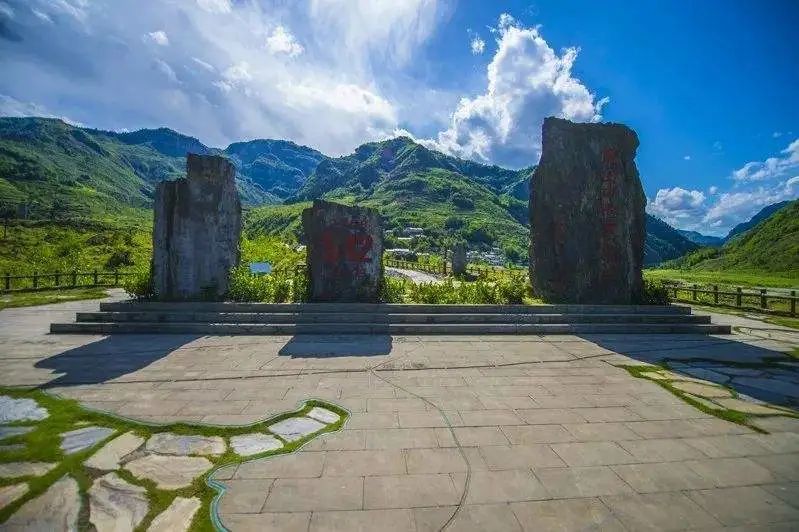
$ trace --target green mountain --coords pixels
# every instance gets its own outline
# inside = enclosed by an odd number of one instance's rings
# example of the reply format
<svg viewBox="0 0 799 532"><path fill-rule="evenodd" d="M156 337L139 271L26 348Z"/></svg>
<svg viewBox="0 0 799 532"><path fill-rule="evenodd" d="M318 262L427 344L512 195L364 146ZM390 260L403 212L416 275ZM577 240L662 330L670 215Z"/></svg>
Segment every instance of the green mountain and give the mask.
<svg viewBox="0 0 799 532"><path fill-rule="evenodd" d="M726 238L705 235L696 231L680 230L676 230L684 237L692 242L701 246L722 246Z"/></svg>
<svg viewBox="0 0 799 532"><path fill-rule="evenodd" d="M646 218L646 226L647 234L645 244L645 250L644 265L649 266L658 264L664 261L676 258L686 254L699 248L697 244L684 237L680 232L661 220L647 213Z"/></svg>
<svg viewBox="0 0 799 532"><path fill-rule="evenodd" d="M663 265L664 267L697 270L754 272L773 272L786 273L799 279L799 200L781 203L781 208L747 230L731 239L721 248L704 248Z"/></svg>
<svg viewBox="0 0 799 532"><path fill-rule="evenodd" d="M782 209L792 202L790 201L785 201L773 204L772 204L763 208L749 220L733 227L726 236L725 241L729 241L734 238L750 230L764 220L768 218L776 212Z"/></svg>

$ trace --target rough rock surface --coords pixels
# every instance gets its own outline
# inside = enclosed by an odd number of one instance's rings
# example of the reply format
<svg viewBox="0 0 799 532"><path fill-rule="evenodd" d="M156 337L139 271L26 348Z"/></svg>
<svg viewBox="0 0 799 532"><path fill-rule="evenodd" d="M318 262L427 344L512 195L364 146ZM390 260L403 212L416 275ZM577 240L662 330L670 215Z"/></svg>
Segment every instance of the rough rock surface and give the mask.
<svg viewBox="0 0 799 532"><path fill-rule="evenodd" d="M155 482L159 488L170 490L177 489L190 485L196 477L208 470L213 464L205 458L198 457L164 456L160 455L146 455L128 463L123 467L137 477L151 480Z"/></svg>
<svg viewBox="0 0 799 532"><path fill-rule="evenodd" d="M154 212L155 218L153 233L153 291L160 300L218 299L228 291L230 269L238 263L241 226L241 205L235 182L235 167L224 157L187 154L187 178L159 182L156 188Z"/></svg>
<svg viewBox="0 0 799 532"><path fill-rule="evenodd" d="M226 448L223 439L218 436L182 435L170 433L158 433L149 438L146 445L146 451L155 453L185 456L190 455L219 455L224 453Z"/></svg>
<svg viewBox="0 0 799 532"><path fill-rule="evenodd" d="M318 407L313 407L306 416L326 424L336 423L340 418L340 416L334 412L324 408Z"/></svg>
<svg viewBox="0 0 799 532"><path fill-rule="evenodd" d="M42 476L57 466L59 464L46 462L7 462L5 463L0 463L0 478L13 478L29 476Z"/></svg>
<svg viewBox="0 0 799 532"><path fill-rule="evenodd" d="M145 489L127 482L114 473L109 473L95 480L92 486L88 491L90 511L89 519L99 532L111 531L118 532L134 530L141 522L147 514L149 507L148 497Z"/></svg>
<svg viewBox="0 0 799 532"><path fill-rule="evenodd" d="M200 500L195 497L190 498L176 497L170 505L161 513L154 518L151 524L148 528L148 532L182 532L188 530L194 516L201 506Z"/></svg>
<svg viewBox="0 0 799 532"><path fill-rule="evenodd" d="M131 453L141 446L144 441L144 439L130 432L128 432L112 440L86 461L85 465L94 469L108 471L117 469L122 458Z"/></svg>
<svg viewBox="0 0 799 532"><path fill-rule="evenodd" d="M283 446L282 442L273 436L261 433L253 433L230 437L231 446L235 453L241 456L248 456L274 450L279 449Z"/></svg>
<svg viewBox="0 0 799 532"><path fill-rule="evenodd" d="M451 261L452 265L452 273L455 275L462 275L466 273L467 259L466 248L464 244L461 243L454 246L452 252L452 257Z"/></svg>
<svg viewBox="0 0 799 532"><path fill-rule="evenodd" d="M293 417L278 422L268 427L270 431L278 435L288 441L295 441L320 430L324 428L325 424L319 422L313 419L305 417Z"/></svg>
<svg viewBox="0 0 799 532"><path fill-rule="evenodd" d="M60 434L62 438L61 449L66 454L72 454L86 449L93 446L108 437L114 433L114 429L96 426L90 426Z"/></svg>
<svg viewBox="0 0 799 532"><path fill-rule="evenodd" d="M33 430L36 427L30 426L15 426L13 427L0 427L0 440L27 433Z"/></svg>
<svg viewBox="0 0 799 532"><path fill-rule="evenodd" d="M49 487L46 492L38 497L27 502L2 525L3 530L61 531L77 531L77 521L81 503L78 484L75 480L68 476L62 478Z"/></svg>
<svg viewBox="0 0 799 532"><path fill-rule="evenodd" d="M320 302L378 302L382 280L383 233L381 220L377 212L369 208L347 206L315 199L313 206L303 211L302 218L307 245L307 264L309 275L311 301Z"/></svg>
<svg viewBox="0 0 799 532"><path fill-rule="evenodd" d="M0 487L0 509L4 508L28 492L28 485L25 483L19 483Z"/></svg>
<svg viewBox="0 0 799 532"><path fill-rule="evenodd" d="M541 159L532 177L530 206L531 228L530 270L534 289L545 301L557 303L625 304L638 302L642 289L642 270L645 236L645 197L634 159L639 142L636 133L622 124L576 124L567 120L549 117L544 121Z"/></svg>
<svg viewBox="0 0 799 532"><path fill-rule="evenodd" d="M37 404L34 400L27 398L16 399L8 396L2 395L0 398L0 423L8 423L18 421L35 421L45 419L48 415L47 410Z"/></svg>

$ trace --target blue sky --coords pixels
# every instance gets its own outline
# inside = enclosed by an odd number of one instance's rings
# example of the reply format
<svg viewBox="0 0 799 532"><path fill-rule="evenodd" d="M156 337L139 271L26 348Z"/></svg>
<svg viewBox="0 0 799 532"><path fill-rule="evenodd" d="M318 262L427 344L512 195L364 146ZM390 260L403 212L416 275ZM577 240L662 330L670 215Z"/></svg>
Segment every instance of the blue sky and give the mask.
<svg viewBox="0 0 799 532"><path fill-rule="evenodd" d="M0 0L0 114L57 116L87 126L116 130L168 126L215 146L252 138L287 138L334 155L348 154L360 143L404 133L431 147L481 162L519 168L537 163L540 152L540 122L552 114L580 121L617 121L633 126L642 141L637 161L652 213L679 227L720 235L767 204L799 196L799 56L795 35L799 23L799 1L581 1L495 2L469 0Z"/></svg>

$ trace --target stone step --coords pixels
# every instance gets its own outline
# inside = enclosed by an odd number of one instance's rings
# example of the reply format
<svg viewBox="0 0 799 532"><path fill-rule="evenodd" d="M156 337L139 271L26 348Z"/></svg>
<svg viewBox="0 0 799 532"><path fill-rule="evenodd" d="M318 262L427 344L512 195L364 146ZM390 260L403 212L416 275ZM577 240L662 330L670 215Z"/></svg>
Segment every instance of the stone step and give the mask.
<svg viewBox="0 0 799 532"><path fill-rule="evenodd" d="M483 323L487 324L500 323L518 324L523 323L561 324L572 323L686 323L705 324L710 323L710 317L701 315L667 314L575 314L467 313L342 313L316 312L254 313L232 312L197 312L193 313L156 311L157 312L79 312L76 317L76 322L120 322L191 323L250 323L283 324L333 323L346 324L350 323L435 324Z"/></svg>
<svg viewBox="0 0 799 532"><path fill-rule="evenodd" d="M640 323L608 323L506 324L465 323L457 324L399 324L347 323L271 324L257 323L209 323L187 322L170 323L148 322L107 323L97 322L51 323L50 333L116 334L129 333L147 333L215 335L273 335L318 334L334 335L341 334L533 334L647 334L662 333L685 334L730 334L730 327L723 325L684 323L654 324Z"/></svg>
<svg viewBox="0 0 799 532"><path fill-rule="evenodd" d="M479 305L393 304L339 303L283 303L187 302L129 302L100 303L100 310L111 312L181 312L185 313L206 312L236 312L279 313L295 312L312 313L401 313L420 314L453 313L466 314L470 313L519 314L676 314L691 314L691 307L683 305L657 306L653 305L576 305L572 304L538 305Z"/></svg>

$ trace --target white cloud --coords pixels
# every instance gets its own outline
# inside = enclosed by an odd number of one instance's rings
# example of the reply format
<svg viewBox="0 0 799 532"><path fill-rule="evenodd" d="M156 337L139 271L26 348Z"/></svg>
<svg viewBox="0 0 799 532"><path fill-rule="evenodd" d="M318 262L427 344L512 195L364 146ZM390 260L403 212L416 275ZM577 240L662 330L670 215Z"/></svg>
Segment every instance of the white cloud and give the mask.
<svg viewBox="0 0 799 532"><path fill-rule="evenodd" d="M46 13L38 9L33 8L35 9L32 9L32 13L41 21L49 24L53 24L53 21L51 17Z"/></svg>
<svg viewBox="0 0 799 532"><path fill-rule="evenodd" d="M269 52L273 54L285 54L290 57L294 57L303 53L304 47L298 43L292 33L283 26L279 24L273 31L266 41L266 47Z"/></svg>
<svg viewBox="0 0 799 532"><path fill-rule="evenodd" d="M15 117L40 116L40 117L57 118L74 125L81 126L82 124L65 116L59 115L52 113L46 108L36 103L21 101L4 94L0 94L0 116Z"/></svg>
<svg viewBox="0 0 799 532"><path fill-rule="evenodd" d="M231 0L196 0L199 7L211 13L216 13L223 14L231 12L232 8Z"/></svg>
<svg viewBox="0 0 799 532"><path fill-rule="evenodd" d="M776 131L772 133L772 137L774 138L778 138L782 136L782 132Z"/></svg>
<svg viewBox="0 0 799 532"><path fill-rule="evenodd" d="M152 42L160 46L169 46L169 39L166 33L162 29L157 31L147 33L144 37L146 41Z"/></svg>
<svg viewBox="0 0 799 532"><path fill-rule="evenodd" d="M485 41L478 36L476 36L471 40L470 45L471 53L474 55L479 55L483 53L485 49Z"/></svg>
<svg viewBox="0 0 799 532"><path fill-rule="evenodd" d="M696 190L687 190L680 187L675 187L670 189L661 189L656 193L656 197L647 203L647 211L651 214L662 219L672 225L679 225L687 221L692 221L703 214L705 209L705 196L703 192Z"/></svg>
<svg viewBox="0 0 799 532"><path fill-rule="evenodd" d="M535 164L540 156L541 142L541 125L545 117L551 115L582 122L599 120L601 109L608 99L596 101L594 95L578 80L572 77L571 70L578 53L577 48L568 48L559 56L539 33L538 29L522 27L509 15L503 14L496 29L498 49L487 69L487 87L485 93L472 98L463 97L453 113L449 127L438 133L437 138L420 141L431 147L455 155L479 161L517 168Z"/></svg>
<svg viewBox="0 0 799 532"><path fill-rule="evenodd" d="M715 195L718 191L719 190L717 186L710 186L708 189L709 194L711 195Z"/></svg>
<svg viewBox="0 0 799 532"><path fill-rule="evenodd" d="M10 5L5 2L0 1L0 14L12 20L15 16L15 13L13 9Z"/></svg>
<svg viewBox="0 0 799 532"><path fill-rule="evenodd" d="M742 167L732 172L732 179L741 182L766 180L782 176L789 172L799 168L799 139L792 142L788 147L781 151L782 156L771 157L763 161L755 161L747 163Z"/></svg>
<svg viewBox="0 0 799 532"><path fill-rule="evenodd" d="M691 156L690 155L686 155L682 158L687 161L691 160Z"/></svg>

